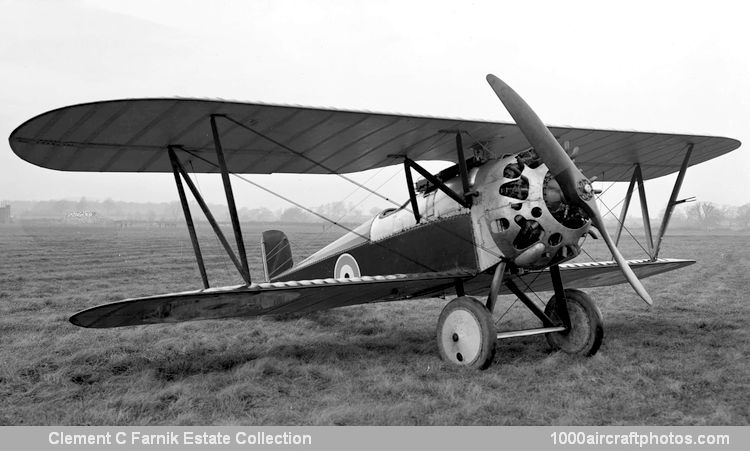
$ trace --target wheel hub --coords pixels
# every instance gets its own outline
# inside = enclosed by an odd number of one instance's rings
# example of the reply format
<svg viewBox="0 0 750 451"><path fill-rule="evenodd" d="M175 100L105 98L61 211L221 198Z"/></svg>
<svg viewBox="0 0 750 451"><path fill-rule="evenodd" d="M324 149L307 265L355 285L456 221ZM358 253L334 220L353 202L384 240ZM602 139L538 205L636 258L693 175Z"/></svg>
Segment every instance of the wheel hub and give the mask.
<svg viewBox="0 0 750 451"><path fill-rule="evenodd" d="M465 310L455 310L446 317L442 333L442 343L448 358L455 363L460 364L468 364L474 361L480 353L482 344L481 329L479 322L472 313Z"/></svg>

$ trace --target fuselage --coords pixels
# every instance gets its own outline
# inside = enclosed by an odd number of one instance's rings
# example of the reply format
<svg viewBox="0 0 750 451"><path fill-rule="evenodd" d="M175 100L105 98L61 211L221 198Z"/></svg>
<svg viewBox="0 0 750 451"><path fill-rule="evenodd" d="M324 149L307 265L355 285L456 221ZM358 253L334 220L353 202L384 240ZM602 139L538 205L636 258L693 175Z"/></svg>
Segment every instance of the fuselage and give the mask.
<svg viewBox="0 0 750 451"><path fill-rule="evenodd" d="M323 278L345 278L373 275L434 272L455 270L479 273L494 267L503 259L521 268L538 269L573 258L580 252L579 240L588 232L589 221L585 214L566 202L557 184L534 152L530 151L473 164L468 173L470 187L474 194L470 209L461 205L438 188L422 181L417 183L417 200L420 217L418 222L408 203L401 207L384 211L278 276L274 280L297 280ZM458 175L443 181L447 187L458 193L462 192L462 181Z"/></svg>

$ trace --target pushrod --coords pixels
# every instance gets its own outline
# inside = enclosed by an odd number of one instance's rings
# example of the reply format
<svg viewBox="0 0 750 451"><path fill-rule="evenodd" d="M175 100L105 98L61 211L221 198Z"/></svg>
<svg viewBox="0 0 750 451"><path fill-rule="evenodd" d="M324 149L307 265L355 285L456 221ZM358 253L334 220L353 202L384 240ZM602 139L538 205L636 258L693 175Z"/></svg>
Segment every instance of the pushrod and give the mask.
<svg viewBox="0 0 750 451"><path fill-rule="evenodd" d="M209 283L205 266L197 236L189 206L180 175L177 163L177 159L173 149L169 145L168 152L179 196L187 226L204 288L209 288Z"/></svg>
<svg viewBox="0 0 750 451"><path fill-rule="evenodd" d="M236 256L207 205L200 194L178 159L174 159L179 171L210 224L220 242L242 277L248 285L251 283L243 271L242 265Z"/></svg>
<svg viewBox="0 0 750 451"><path fill-rule="evenodd" d="M244 279L249 283L251 281L248 262L235 201L231 184L218 128L216 122L217 115L211 114L210 121L215 149L227 200L228 207L240 260L242 267L242 274Z"/></svg>
<svg viewBox="0 0 750 451"><path fill-rule="evenodd" d="M652 260L656 260L665 234L675 206L677 205L677 197L679 194L694 146L691 142L687 147L686 153L676 180L665 211L657 238L657 243L652 256Z"/></svg>

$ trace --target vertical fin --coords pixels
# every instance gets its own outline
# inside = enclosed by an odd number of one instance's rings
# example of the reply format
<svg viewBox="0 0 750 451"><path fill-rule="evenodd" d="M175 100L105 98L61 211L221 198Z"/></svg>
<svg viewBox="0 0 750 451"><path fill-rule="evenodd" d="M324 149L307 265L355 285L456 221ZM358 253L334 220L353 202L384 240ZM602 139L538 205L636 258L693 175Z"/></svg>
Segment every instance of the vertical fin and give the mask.
<svg viewBox="0 0 750 451"><path fill-rule="evenodd" d="M262 257L265 279L267 281L272 281L274 277L293 267L293 260L290 245L286 235L282 231L276 230L269 230L262 233L261 246Z"/></svg>

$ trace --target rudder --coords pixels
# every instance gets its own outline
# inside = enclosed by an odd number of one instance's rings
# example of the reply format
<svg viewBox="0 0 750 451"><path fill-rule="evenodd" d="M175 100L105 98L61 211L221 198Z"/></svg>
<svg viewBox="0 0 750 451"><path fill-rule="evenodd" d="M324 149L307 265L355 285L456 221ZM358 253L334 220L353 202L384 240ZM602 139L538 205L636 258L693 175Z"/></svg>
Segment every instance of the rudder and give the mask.
<svg viewBox="0 0 750 451"><path fill-rule="evenodd" d="M269 230L262 233L261 246L262 258L264 267L265 279L270 282L274 277L293 267L293 259L289 242L287 237L284 232L277 230Z"/></svg>

